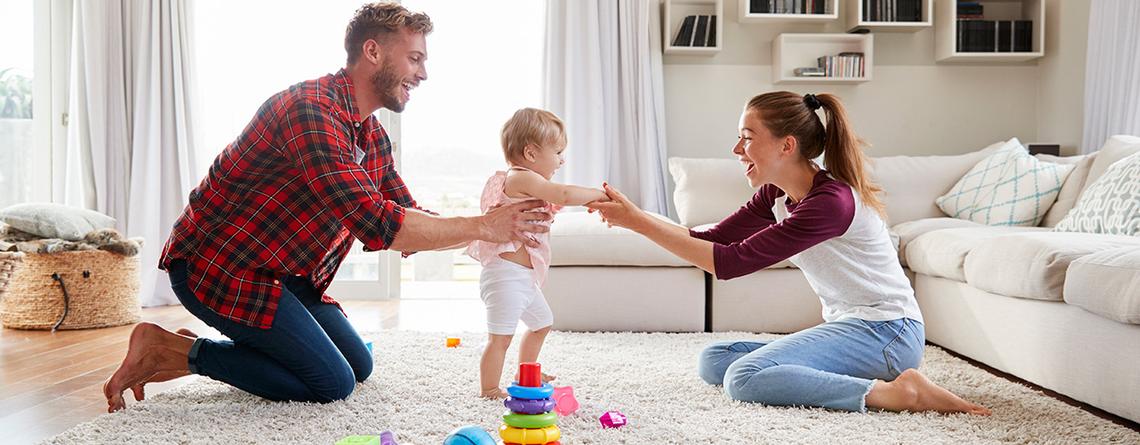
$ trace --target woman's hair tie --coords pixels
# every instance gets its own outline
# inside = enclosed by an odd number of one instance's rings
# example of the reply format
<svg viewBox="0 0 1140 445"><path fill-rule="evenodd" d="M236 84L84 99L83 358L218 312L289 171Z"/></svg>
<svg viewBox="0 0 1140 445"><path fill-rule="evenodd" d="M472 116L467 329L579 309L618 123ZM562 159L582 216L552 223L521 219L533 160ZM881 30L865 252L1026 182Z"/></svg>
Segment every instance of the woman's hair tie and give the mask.
<svg viewBox="0 0 1140 445"><path fill-rule="evenodd" d="M803 99L805 104L810 110L814 111L821 108L821 104L818 99L814 94L809 93L805 95Z"/></svg>

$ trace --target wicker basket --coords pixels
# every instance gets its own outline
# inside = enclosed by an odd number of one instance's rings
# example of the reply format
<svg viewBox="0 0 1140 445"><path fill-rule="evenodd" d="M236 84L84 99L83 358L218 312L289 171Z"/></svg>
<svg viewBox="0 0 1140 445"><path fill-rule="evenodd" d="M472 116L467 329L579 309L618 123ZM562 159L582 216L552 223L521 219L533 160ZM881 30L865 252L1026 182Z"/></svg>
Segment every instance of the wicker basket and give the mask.
<svg viewBox="0 0 1140 445"><path fill-rule="evenodd" d="M138 322L140 318L138 256L125 256L99 250L54 253L28 253L0 256L0 321L5 327L19 329L78 329L115 326ZM13 265L7 288L2 288L6 264Z"/></svg>

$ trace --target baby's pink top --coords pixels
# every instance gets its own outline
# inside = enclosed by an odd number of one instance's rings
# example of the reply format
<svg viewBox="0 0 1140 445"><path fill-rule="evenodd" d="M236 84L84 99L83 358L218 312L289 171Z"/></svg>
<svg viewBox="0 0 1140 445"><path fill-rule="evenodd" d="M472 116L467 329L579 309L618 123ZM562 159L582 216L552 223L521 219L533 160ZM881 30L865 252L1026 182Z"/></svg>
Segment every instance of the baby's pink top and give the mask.
<svg viewBox="0 0 1140 445"><path fill-rule="evenodd" d="M533 198L513 198L506 195L505 190L505 184L507 177L507 171L498 171L488 180L482 193L480 205L482 212L485 213L494 206L510 204L525 201ZM538 247L525 246L533 267L534 275L536 284L541 287L545 280L551 259L549 232L544 233L528 233L533 239L539 243ZM469 243L466 254L486 265L497 258L502 253L517 251L522 243L518 241L498 244L479 240ZM553 214L560 210L560 206L549 204L539 209L548 211ZM537 223L549 227L551 220Z"/></svg>

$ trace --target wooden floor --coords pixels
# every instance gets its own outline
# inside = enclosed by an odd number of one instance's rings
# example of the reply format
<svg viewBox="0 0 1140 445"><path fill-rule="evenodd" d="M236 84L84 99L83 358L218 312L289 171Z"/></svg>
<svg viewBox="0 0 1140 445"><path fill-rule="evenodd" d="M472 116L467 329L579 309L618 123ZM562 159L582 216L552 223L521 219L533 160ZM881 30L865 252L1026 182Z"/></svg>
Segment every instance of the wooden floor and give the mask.
<svg viewBox="0 0 1140 445"><path fill-rule="evenodd" d="M110 328L52 332L0 329L0 444L36 443L106 412L106 403L101 390L103 382L113 373L125 354L131 326ZM433 300L350 301L343 302L350 321L359 332L393 329L476 332L485 330L483 305L479 299ZM216 331L206 326L179 305L144 309L142 318L171 329L186 327L204 336L220 336ZM149 396L182 384L177 380L146 386ZM133 401L129 392L123 396Z"/></svg>

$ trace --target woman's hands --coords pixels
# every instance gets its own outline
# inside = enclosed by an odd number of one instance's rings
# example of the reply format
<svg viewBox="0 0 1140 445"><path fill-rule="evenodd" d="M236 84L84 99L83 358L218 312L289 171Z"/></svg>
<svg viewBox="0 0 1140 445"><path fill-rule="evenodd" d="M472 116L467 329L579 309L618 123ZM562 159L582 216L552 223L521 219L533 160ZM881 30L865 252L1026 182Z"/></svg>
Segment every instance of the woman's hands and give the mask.
<svg viewBox="0 0 1140 445"><path fill-rule="evenodd" d="M606 183L603 183L603 189L610 201L594 201L586 204L590 212L598 211L603 219L610 227L615 226L623 227L640 233L647 228L651 222L649 215L633 203L623 194Z"/></svg>

